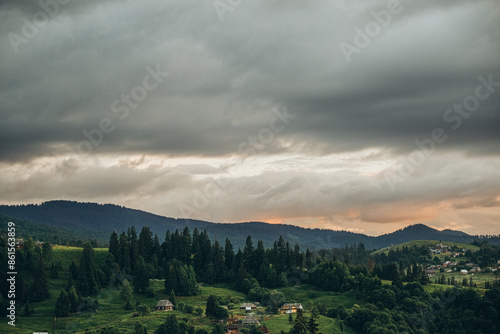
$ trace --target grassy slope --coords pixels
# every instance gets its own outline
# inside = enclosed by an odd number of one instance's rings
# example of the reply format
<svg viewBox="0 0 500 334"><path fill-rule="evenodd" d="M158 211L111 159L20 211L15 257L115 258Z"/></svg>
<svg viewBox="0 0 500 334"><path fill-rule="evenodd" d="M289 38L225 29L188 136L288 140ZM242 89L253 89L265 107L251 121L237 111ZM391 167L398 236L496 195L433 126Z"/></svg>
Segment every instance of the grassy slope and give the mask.
<svg viewBox="0 0 500 334"><path fill-rule="evenodd" d="M180 319L184 319L195 326L205 326L209 330L209 323L206 318L175 311L171 312L153 312L143 317L133 317L134 310L128 311L123 308L123 303L119 298L119 290L114 288L102 290L97 297L100 306L99 312L78 314L71 317L57 319L57 330L61 331L67 329L80 333L87 328L97 329L110 325L120 328L125 334L133 328L135 323L140 321L147 325L150 331L158 328L168 314L177 314ZM54 251L54 260L61 260L64 270L60 273L61 279L50 279L50 299L42 302L32 304L35 310L35 314L28 318L20 316L24 305L17 305L18 314L15 328L7 325L6 321L0 322L0 333L31 333L36 331L47 330L51 333L54 317L54 307L60 291L66 284L65 272L73 260L78 261L82 250L75 247L55 246ZM363 304L362 301L356 300L353 293L335 293L316 290L312 286L302 285L298 287L289 287L278 290L284 293L287 302L301 302L306 309L306 316L309 316L307 307L311 304L325 303L328 308L342 306L350 310L354 304ZM222 286L201 286L201 295L189 297L177 297L177 301L196 307L205 308L207 298L211 294L224 297L237 297L243 302L253 302L245 299L246 295ZM290 328L287 315L268 316L260 307L255 314L259 318L263 315L263 323L274 333L287 332ZM139 294L135 294L132 303L138 302L148 305L152 310L158 299L167 299L169 295L164 292L163 280L151 280L151 286L155 293L155 297L149 297ZM336 319L321 316L319 320L320 329L324 334L331 333L341 333ZM96 265L102 264L107 253L107 249L94 249ZM426 290L445 289L451 286L432 284L425 286ZM239 310L229 310L231 315L243 317L246 312ZM476 274L473 279L478 281L482 274ZM352 333L347 328L345 333ZM470 250L474 246L467 245Z"/></svg>
<svg viewBox="0 0 500 334"><path fill-rule="evenodd" d="M124 309L123 304L119 297L119 290L115 288L109 288L101 291L96 297L99 302L99 311L80 313L67 318L57 318L56 323L56 328L59 333L67 330L77 333L83 333L84 329L99 329L106 326L114 326L126 333L132 330L136 322L141 321L151 330L157 329L169 314L177 314L179 318L183 319L196 326L203 326L210 331L208 318L176 311L172 312L153 312L143 317L133 317L134 310L128 311ZM82 252L82 248L61 246L55 246L53 252L55 261L61 261L63 269L60 273L60 279L50 279L50 299L30 305L35 309L35 314L30 317L22 316L24 304L17 304L16 327L8 326L5 321L0 323L0 333L30 333L40 331L49 331L51 334L54 323L54 308L61 289L65 288L67 281L67 269L72 261L78 262ZM336 294L315 290L311 286L304 285L300 287L291 287L280 290L284 293L288 301L302 302L305 307L309 300L315 304L324 302L328 307L343 305L348 309L355 303L354 298L351 294ZM242 302L250 302L244 294L223 286L201 286L201 295L189 297L177 297L177 301L204 309L208 295L214 295L224 297L237 297ZM255 313L258 318L263 318L263 323L271 329L271 333L279 333L281 329L289 331L288 315L278 315L272 316L266 315L263 308L259 308ZM169 295L165 293L163 280L151 280L151 286L155 293L155 297L149 297L139 294L134 295L133 306L137 302L148 305L152 310L158 299L167 299ZM323 316L319 320L320 328L323 333L339 333L337 321ZM94 251L96 266L103 263L107 253L107 249L97 247ZM245 312L238 309L228 310L234 316L245 317Z"/></svg>

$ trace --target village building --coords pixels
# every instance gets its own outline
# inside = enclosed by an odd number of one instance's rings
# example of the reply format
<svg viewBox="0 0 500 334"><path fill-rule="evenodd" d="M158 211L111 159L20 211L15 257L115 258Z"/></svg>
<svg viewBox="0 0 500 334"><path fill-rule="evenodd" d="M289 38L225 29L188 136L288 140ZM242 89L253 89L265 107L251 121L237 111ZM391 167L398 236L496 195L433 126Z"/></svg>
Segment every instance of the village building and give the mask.
<svg viewBox="0 0 500 334"><path fill-rule="evenodd" d="M286 303L288 304L284 304L281 308L281 313L288 313L286 314L292 313L296 313L298 309L304 310L301 304L299 303Z"/></svg>
<svg viewBox="0 0 500 334"><path fill-rule="evenodd" d="M258 320L253 316L251 315L249 315L245 317L245 318L242 322L242 323L244 326L249 325L258 325L260 324Z"/></svg>
<svg viewBox="0 0 500 334"><path fill-rule="evenodd" d="M257 309L256 305L255 305L252 303L244 303L240 305L240 309L245 309L243 310L250 311L255 310Z"/></svg>
<svg viewBox="0 0 500 334"><path fill-rule="evenodd" d="M238 334L239 332L240 325L239 324L239 319L237 318L227 318L226 321L226 334Z"/></svg>
<svg viewBox="0 0 500 334"><path fill-rule="evenodd" d="M159 300L156 306L155 307L155 311L172 311L174 306L169 300Z"/></svg>
<svg viewBox="0 0 500 334"><path fill-rule="evenodd" d="M428 277L434 277L436 275L437 271L436 269L430 269L426 270L426 273Z"/></svg>
<svg viewBox="0 0 500 334"><path fill-rule="evenodd" d="M461 274L467 275L468 273L469 272L465 269L463 269L460 271L460 275Z"/></svg>
<svg viewBox="0 0 500 334"><path fill-rule="evenodd" d="M22 239L16 239L15 242L16 248L19 249L23 249L24 245L24 240Z"/></svg>

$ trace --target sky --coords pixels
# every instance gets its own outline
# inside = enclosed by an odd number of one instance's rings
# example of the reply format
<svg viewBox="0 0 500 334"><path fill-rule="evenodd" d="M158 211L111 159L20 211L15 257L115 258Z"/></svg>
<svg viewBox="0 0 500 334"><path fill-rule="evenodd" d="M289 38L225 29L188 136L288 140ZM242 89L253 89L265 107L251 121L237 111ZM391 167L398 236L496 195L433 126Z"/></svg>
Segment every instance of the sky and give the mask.
<svg viewBox="0 0 500 334"><path fill-rule="evenodd" d="M0 204L28 204L60 199L121 205L171 217L186 217L218 222L261 221L380 235L419 222L439 229L452 228L475 234L500 234L500 2L495 0L389 1L252 0L178 1L146 0L47 0L28 2L5 0L0 5Z"/></svg>

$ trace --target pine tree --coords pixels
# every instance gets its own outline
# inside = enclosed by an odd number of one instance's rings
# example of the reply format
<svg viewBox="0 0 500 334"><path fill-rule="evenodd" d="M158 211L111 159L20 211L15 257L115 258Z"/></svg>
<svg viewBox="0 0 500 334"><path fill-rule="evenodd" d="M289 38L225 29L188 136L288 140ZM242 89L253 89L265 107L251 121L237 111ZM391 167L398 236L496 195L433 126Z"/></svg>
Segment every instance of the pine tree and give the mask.
<svg viewBox="0 0 500 334"><path fill-rule="evenodd" d="M87 241L83 246L83 250L80 261L80 267L79 278L79 289L80 293L84 296L89 296L97 293L98 289L97 281L96 276L96 271L94 257L94 253L91 244Z"/></svg>
<svg viewBox="0 0 500 334"><path fill-rule="evenodd" d="M226 238L224 252L224 258L226 269L227 270L231 270L234 266L234 256L235 258L234 250L233 246L230 241L229 238Z"/></svg>
<svg viewBox="0 0 500 334"><path fill-rule="evenodd" d="M174 309L177 309L177 305L175 293L173 289L172 289L169 296L169 301L174 305Z"/></svg>
<svg viewBox="0 0 500 334"><path fill-rule="evenodd" d="M122 284L122 286L120 292L120 298L126 303L130 303L130 301L133 297L132 288L128 280L125 279Z"/></svg>
<svg viewBox="0 0 500 334"><path fill-rule="evenodd" d="M214 282L221 282L223 278L225 269L224 260L224 253L222 248L216 239L212 248L212 256L211 261L213 266L214 276L213 278Z"/></svg>
<svg viewBox="0 0 500 334"><path fill-rule="evenodd" d="M143 256L144 259L146 263L149 263L151 259L153 246L153 241L152 237L153 237L151 230L147 226L143 226L143 227L140 233L138 242L139 250L139 255Z"/></svg>
<svg viewBox="0 0 500 334"><path fill-rule="evenodd" d="M130 273L130 254L128 238L124 231L120 234L119 243L119 248L118 255L115 257L117 262L119 265L122 272L126 273Z"/></svg>
<svg viewBox="0 0 500 334"><path fill-rule="evenodd" d="M140 292L145 293L149 287L150 282L149 281L151 274L149 269L144 260L142 256L139 256L136 266L136 270L134 278L134 288L136 292Z"/></svg>
<svg viewBox="0 0 500 334"><path fill-rule="evenodd" d="M156 332L158 334L181 334L180 328L176 315L172 315L168 317L164 324L162 324Z"/></svg>
<svg viewBox="0 0 500 334"><path fill-rule="evenodd" d="M247 271L249 271L252 275L254 268L255 270L254 255L254 248L251 236L249 235L248 235L246 240L244 249L243 254L244 255L243 262Z"/></svg>
<svg viewBox="0 0 500 334"><path fill-rule="evenodd" d="M28 299L33 302L43 301L49 297L49 284L45 268L45 264L42 258L43 257L39 257L38 261L35 267L35 272L34 279L30 285L28 291Z"/></svg>
<svg viewBox="0 0 500 334"><path fill-rule="evenodd" d="M319 324L316 322L317 318L312 313L307 323L307 325L310 334L320 334L319 329Z"/></svg>
<svg viewBox="0 0 500 334"><path fill-rule="evenodd" d="M53 257L52 246L50 242L44 242L42 245L42 255L45 263L50 263L53 259Z"/></svg>
<svg viewBox="0 0 500 334"><path fill-rule="evenodd" d="M299 310L298 308L296 318L293 324L293 326L294 334L308 334L308 328L306 319L303 316L303 312L300 308Z"/></svg>
<svg viewBox="0 0 500 334"><path fill-rule="evenodd" d="M62 289L58 299L56 303L55 310L56 317L67 317L69 314L71 309L71 305L67 292Z"/></svg>
<svg viewBox="0 0 500 334"><path fill-rule="evenodd" d="M113 255L115 259L118 259L119 244L118 240L118 236L116 231L115 229L111 235L109 243L109 252Z"/></svg>
<svg viewBox="0 0 500 334"><path fill-rule="evenodd" d="M226 318L229 316L226 308L220 306L215 296L214 295L210 295L207 301L206 308L205 312L207 317L211 319L212 321Z"/></svg>
<svg viewBox="0 0 500 334"><path fill-rule="evenodd" d="M137 234L136 230L134 226L132 226L130 230L130 236L128 237L129 241L130 260L131 270L134 274L138 271L140 272L136 267L139 255L139 247Z"/></svg>
<svg viewBox="0 0 500 334"><path fill-rule="evenodd" d="M214 319L216 314L217 314L217 310L219 306L215 296L211 294L207 300L205 313L207 317L213 320Z"/></svg>
<svg viewBox="0 0 500 334"><path fill-rule="evenodd" d="M68 291L68 298L70 302L70 311L71 313L75 313L77 311L78 303L78 296L76 290L74 286L71 286Z"/></svg>

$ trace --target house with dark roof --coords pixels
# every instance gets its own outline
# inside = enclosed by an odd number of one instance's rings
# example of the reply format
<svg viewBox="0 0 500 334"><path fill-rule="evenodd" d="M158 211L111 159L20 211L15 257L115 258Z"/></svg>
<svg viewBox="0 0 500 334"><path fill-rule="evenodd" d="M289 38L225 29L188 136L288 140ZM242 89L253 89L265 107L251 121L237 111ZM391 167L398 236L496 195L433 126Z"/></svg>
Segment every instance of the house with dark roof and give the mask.
<svg viewBox="0 0 500 334"><path fill-rule="evenodd" d="M280 310L281 310L281 313L285 313L287 314L292 313L296 313L298 309L304 310L301 304L302 303L287 303L282 306Z"/></svg>
<svg viewBox="0 0 500 334"><path fill-rule="evenodd" d="M255 310L257 309L256 305L255 305L252 303L244 303L240 305L240 309L245 309L243 310L250 311Z"/></svg>
<svg viewBox="0 0 500 334"><path fill-rule="evenodd" d="M253 316L251 315L249 315L245 317L245 318L242 322L242 323L244 326L249 325L258 325L260 324L258 320Z"/></svg>
<svg viewBox="0 0 500 334"><path fill-rule="evenodd" d="M169 300L159 300L156 306L155 307L155 311L172 311L174 306Z"/></svg>

